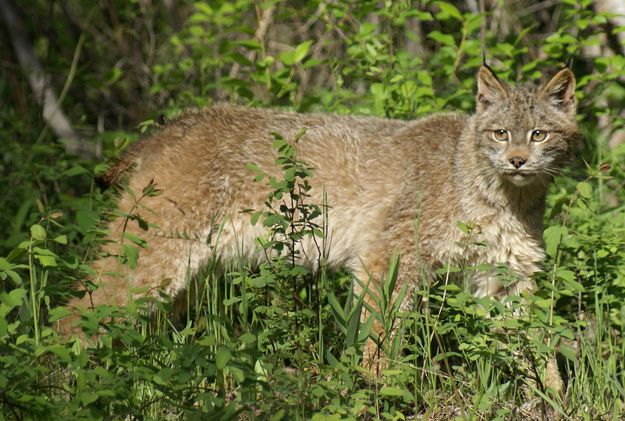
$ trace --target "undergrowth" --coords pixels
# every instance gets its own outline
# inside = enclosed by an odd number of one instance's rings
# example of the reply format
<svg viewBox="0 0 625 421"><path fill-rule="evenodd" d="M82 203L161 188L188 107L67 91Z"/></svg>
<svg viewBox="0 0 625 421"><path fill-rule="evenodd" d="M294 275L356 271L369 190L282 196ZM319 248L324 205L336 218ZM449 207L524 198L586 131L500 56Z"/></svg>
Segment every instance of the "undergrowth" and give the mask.
<svg viewBox="0 0 625 421"><path fill-rule="evenodd" d="M264 208L249 210L251 223L262 224L267 232L258 241L260 261L213 261L188 281L188 294L139 300L126 307L102 306L81 315L86 341L61 339L54 329L75 286L89 277L89 262L106 235L99 221L110 217L113 199L93 182L107 165L70 156L48 132L38 112L20 106L24 82L0 73L0 95L16 99L0 110L1 155L0 212L0 418L6 419L392 419L622 419L625 415L625 165L625 144L608 146L608 138L623 127L625 63L621 54L588 54L596 45L604 46L609 14L595 12L591 0L567 1L545 7L547 17L519 14L501 4L475 14L462 2L296 2L180 2L180 16L167 16L146 2L108 3L119 21L107 28L99 3L77 2L70 7L37 0L24 7L42 20L50 12L49 31L57 36L37 38L38 53L48 51L46 67L63 73L72 57L77 15L91 25L75 80L63 105L80 125L107 126L91 135L113 157L142 133L187 105L200 106L222 99L256 105L410 118L434 112L473 109L474 74L486 49L489 62L507 79L535 80L573 55L586 146L574 168L556 179L548 197L544 239L547 257L534 294L500 301L475 297L462 280L472 270L498 270L504 279L510 275L506 268L442 267L433 279L414 274L420 280L414 291L392 294L401 256L394 257L381 287L369 286L378 297L380 310L361 320L365 300L354 292L357 281L348 273L331 271L324 263L328 203L310 203L309 191L314 172L294 154L293 139L275 138L281 177L269 178L270 169L251 165L258 183L267 183L271 191ZM361 363L365 341L379 342L390 364L372 375ZM555 355L565 384L562 395L544 385L546 363ZM145 245L137 238L122 248L119 260L133 266ZM320 257L312 271L303 267L299 244L316 247ZM259 32L259 23L273 6L275 32ZM371 328L376 318L384 333L376 337ZM158 186L147 186L140 194L157 194ZM125 52L134 60L118 60L116 50ZM27 28L36 35L35 22ZM176 30L176 18L185 23Z"/></svg>

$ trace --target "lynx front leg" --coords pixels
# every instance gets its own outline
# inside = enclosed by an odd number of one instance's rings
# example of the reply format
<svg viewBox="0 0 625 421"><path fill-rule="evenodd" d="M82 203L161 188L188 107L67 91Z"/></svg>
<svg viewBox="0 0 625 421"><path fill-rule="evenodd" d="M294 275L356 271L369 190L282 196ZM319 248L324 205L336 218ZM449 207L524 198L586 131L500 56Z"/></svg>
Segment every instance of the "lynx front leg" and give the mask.
<svg viewBox="0 0 625 421"><path fill-rule="evenodd" d="M364 305L360 317L362 327L371 318L373 318L370 335L366 340L363 352L363 365L377 375L388 365L388 363L382 351L382 343L384 342L386 334L384 327L378 316L381 310L380 307L379 284L380 277L374 278L367 272L363 270L356 273L357 282L363 283L365 288L357 288L358 294L363 294ZM377 337L376 341L371 336ZM380 276L380 271L377 276Z"/></svg>
<svg viewBox="0 0 625 421"><path fill-rule="evenodd" d="M377 341L372 339L370 335L366 340L363 351L363 365L373 373L377 375L388 366L388 362L382 351L382 345L385 339L386 333L383 325L379 320L372 312L376 313L380 311L378 304L379 297L373 297L370 295L376 293L369 291L365 293L364 302L373 309L370 311L363 307L361 314L361 325L364 325L370 317L374 318L371 327L371 334L377 338Z"/></svg>
<svg viewBox="0 0 625 421"><path fill-rule="evenodd" d="M371 335L366 341L363 354L363 365L377 375L388 366L388 355L384 355L382 347L390 344L395 338L397 328L396 311L404 308L407 304L409 294L397 294L403 290L407 280L406 276L413 273L407 263L400 263L395 259L375 257L375 260L368 260L368 266L364 266L355 274L360 287L357 291L362 297L365 304L361 314L361 324L363 325L372 317ZM377 338L375 341L371 336Z"/></svg>
<svg viewBox="0 0 625 421"><path fill-rule="evenodd" d="M507 287L503 287L484 295L489 295L494 296L500 300L504 300L506 297L515 295L520 296L526 293L532 293L536 288L535 283L528 277L522 277L512 283ZM555 355L552 355L547 358L544 369L544 385L559 394L564 390L564 384L558 368L557 361ZM526 360L524 364L529 365L532 363L525 358L521 360ZM514 317L519 317L523 314L516 313Z"/></svg>

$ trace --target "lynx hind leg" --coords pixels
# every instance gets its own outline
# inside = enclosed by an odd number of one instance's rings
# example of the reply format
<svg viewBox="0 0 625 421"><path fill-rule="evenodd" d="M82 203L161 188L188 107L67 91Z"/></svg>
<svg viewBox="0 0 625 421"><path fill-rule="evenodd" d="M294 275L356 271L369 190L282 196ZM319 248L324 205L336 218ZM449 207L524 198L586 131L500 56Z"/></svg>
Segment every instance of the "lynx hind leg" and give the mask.
<svg viewBox="0 0 625 421"><path fill-rule="evenodd" d="M175 298L186 286L188 281L198 270L200 266L211 254L211 247L200 234L179 234L185 230L177 230L169 224L165 223L166 230L155 227L144 230L137 221L119 218L109 223L110 241L97 253L102 256L91 264L94 273L87 280L98 288L92 291L86 291L83 297L70 300L67 306L72 314L61 321L60 331L65 337L75 333L80 333L78 323L81 311L104 305L126 306L131 300L146 296L157 297L163 293ZM158 204L154 202L150 204L155 209ZM122 210L131 208L119 206ZM146 212L146 219L152 214ZM165 208L163 214L168 214ZM121 199L122 206L125 198Z"/></svg>
<svg viewBox="0 0 625 421"><path fill-rule="evenodd" d="M361 328L368 322L369 318L373 317L371 328L370 336L366 339L363 351L363 366L368 369L373 373L378 374L388 366L388 362L384 355L380 346L384 340L385 333L383 324L371 312L377 313L380 311L379 304L379 299L377 287L378 281L371 277L365 270L358 272L355 275L358 280L368 285L366 291L364 288L359 290L357 294L364 294L363 298L364 304L360 316ZM371 338L371 334L379 339L376 341ZM367 310L368 305L373 311Z"/></svg>

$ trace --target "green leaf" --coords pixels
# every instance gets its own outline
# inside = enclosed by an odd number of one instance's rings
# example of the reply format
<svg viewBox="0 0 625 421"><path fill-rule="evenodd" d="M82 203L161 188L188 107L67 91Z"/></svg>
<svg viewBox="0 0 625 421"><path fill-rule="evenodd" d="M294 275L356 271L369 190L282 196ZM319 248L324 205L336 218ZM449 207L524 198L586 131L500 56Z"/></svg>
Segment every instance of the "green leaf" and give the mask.
<svg viewBox="0 0 625 421"><path fill-rule="evenodd" d="M440 8L441 12L436 15L436 18L439 19L444 20L450 17L460 21L462 21L463 17L459 10L453 5L449 3L441 1L435 1L434 4Z"/></svg>
<svg viewBox="0 0 625 421"><path fill-rule="evenodd" d="M35 258L39 261L42 266L47 267L56 267L57 265L56 259L54 256L44 255L35 255Z"/></svg>
<svg viewBox="0 0 625 421"><path fill-rule="evenodd" d="M302 61L307 54L312 44L312 40L309 40L302 43L296 47L294 54L294 59L295 63L298 63Z"/></svg>
<svg viewBox="0 0 625 421"><path fill-rule="evenodd" d="M516 318L505 318L502 323L502 324L505 328L514 329L519 328L520 324L518 319Z"/></svg>
<svg viewBox="0 0 625 421"><path fill-rule="evenodd" d="M454 283L450 283L441 287L441 289L451 293L456 293L462 290L462 288L458 285Z"/></svg>
<svg viewBox="0 0 625 421"><path fill-rule="evenodd" d="M60 235L56 237L55 237L53 241L59 244L61 244L66 245L68 242L67 236L65 235Z"/></svg>
<svg viewBox="0 0 625 421"><path fill-rule="evenodd" d="M223 346L218 349L215 359L216 357L216 363L217 369L223 370L228 362L231 358L231 354L230 350L226 347Z"/></svg>
<svg viewBox="0 0 625 421"><path fill-rule="evenodd" d="M588 199L592 198L592 189L591 185L587 182L582 181L577 184L577 190L581 196L582 197Z"/></svg>
<svg viewBox="0 0 625 421"><path fill-rule="evenodd" d="M283 409L279 409L272 417L271 415L270 421L281 421L285 414L285 410Z"/></svg>
<svg viewBox="0 0 625 421"><path fill-rule="evenodd" d="M126 243L123 247L123 251L124 255L127 259L128 264L129 268L134 269L136 269L139 252L138 248L134 246L127 244Z"/></svg>
<svg viewBox="0 0 625 421"><path fill-rule="evenodd" d="M91 392L82 392L80 395L80 399L84 405L88 405L95 402L99 397L97 393Z"/></svg>
<svg viewBox="0 0 625 421"><path fill-rule="evenodd" d="M46 238L46 231L42 226L38 224L33 224L30 228L31 235L34 240L40 241L44 241Z"/></svg>
<svg viewBox="0 0 625 421"><path fill-rule="evenodd" d="M389 266L387 277L384 284L384 291L386 296L389 300L395 290L396 285L398 277L399 260L399 256L397 253L393 253Z"/></svg>
<svg viewBox="0 0 625 421"><path fill-rule="evenodd" d="M233 297L231 298L225 299L223 300L223 304L226 306L230 306L234 304L238 303L242 301L242 298L240 297Z"/></svg>
<svg viewBox="0 0 625 421"><path fill-rule="evenodd" d="M21 305L22 301L26 295L26 290L22 288L16 288L8 293L4 293L0 294L0 301L11 309Z"/></svg>
<svg viewBox="0 0 625 421"><path fill-rule="evenodd" d="M5 279L6 279L5 276L8 276L16 285L20 285L22 282L21 278L18 273L12 270L8 270L4 272L0 272L0 278Z"/></svg>
<svg viewBox="0 0 625 421"><path fill-rule="evenodd" d="M268 282L267 283L267 278L264 276L261 276L257 277L250 277L246 278L247 282L248 285L254 288L263 288L267 286Z"/></svg>
<svg viewBox="0 0 625 421"><path fill-rule="evenodd" d="M256 342L256 336L248 332L247 332L240 336L239 340L244 343L249 345L250 344L254 344L252 343Z"/></svg>
<svg viewBox="0 0 625 421"><path fill-rule="evenodd" d="M0 257L0 270L5 271L10 270L15 266L12 264L7 260L3 257Z"/></svg>
<svg viewBox="0 0 625 421"><path fill-rule="evenodd" d="M567 281L574 281L576 280L576 276L574 272L573 271L560 268L558 268L556 272L556 277L562 280Z"/></svg>
<svg viewBox="0 0 625 421"><path fill-rule="evenodd" d="M32 246L33 242L34 241L28 240L27 241L23 241L18 244L17 248L19 249L26 250L30 248Z"/></svg>
<svg viewBox="0 0 625 421"><path fill-rule="evenodd" d="M556 225L547 228L543 233L543 237L545 244L545 249L547 254L552 257L555 257L559 246L562 241L563 237L568 234L568 229L564 226Z"/></svg>
<svg viewBox="0 0 625 421"><path fill-rule="evenodd" d="M327 298L334 316L339 326L344 327L346 323L346 316L341 305L340 304L333 291L327 291Z"/></svg>
<svg viewBox="0 0 625 421"><path fill-rule="evenodd" d="M582 292L585 290L583 285L577 281L577 278L575 273L569 270L562 269L558 268L556 272L556 277L563 281L564 285L569 289L574 292Z"/></svg>
<svg viewBox="0 0 625 421"><path fill-rule="evenodd" d="M279 56L280 60L282 61L284 65L288 66L292 66L295 62L294 56L295 56L294 52L292 51L285 51L287 52L282 52Z"/></svg>
<svg viewBox="0 0 625 421"><path fill-rule="evenodd" d="M433 31L428 34L428 37L441 44L444 45L451 47L455 47L456 45L455 41L452 35L446 34L444 34L439 31Z"/></svg>
<svg viewBox="0 0 625 421"><path fill-rule="evenodd" d="M137 245L142 248L144 248L147 246L147 242L143 239L132 233L128 231L124 233L124 237L131 241L133 243Z"/></svg>
<svg viewBox="0 0 625 421"><path fill-rule="evenodd" d="M72 314L72 311L67 308L68 307L60 306L62 307L57 307L49 311L49 320L51 323L64 318Z"/></svg>
<svg viewBox="0 0 625 421"><path fill-rule="evenodd" d="M563 356L569 360L569 361L574 362L577 360L577 354L575 349L561 343L559 347L559 351Z"/></svg>
<svg viewBox="0 0 625 421"><path fill-rule="evenodd" d="M92 229L95 225L98 220L98 215L95 211L81 209L77 211L76 215L76 219L81 232L86 232Z"/></svg>
<svg viewBox="0 0 625 421"><path fill-rule="evenodd" d="M545 298L546 299L536 299L534 302L537 306L543 309L548 309L552 306L553 302L553 300Z"/></svg>
<svg viewBox="0 0 625 421"><path fill-rule="evenodd" d="M72 357L71 354L70 349L66 348L63 344L55 344L48 347L47 351L51 352L52 353L61 359L61 361L67 362L71 361Z"/></svg>
<svg viewBox="0 0 625 421"><path fill-rule="evenodd" d="M345 342L347 347L352 346L356 346L359 340L360 322L363 304L363 298L359 296L359 299L357 303L350 313L348 317L347 325L345 329Z"/></svg>
<svg viewBox="0 0 625 421"><path fill-rule="evenodd" d="M372 332L372 327L375 320L375 316L370 316L365 323L361 324L361 327L358 339L358 342L363 342L366 338L371 336L373 340L377 340L377 336L376 334Z"/></svg>
<svg viewBox="0 0 625 421"><path fill-rule="evenodd" d="M48 256L57 257L55 253L50 250L44 248L38 247L34 247L33 250L35 254Z"/></svg>
<svg viewBox="0 0 625 421"><path fill-rule="evenodd" d="M262 214L260 211L256 211L258 212L254 212L251 217L251 224L255 226L259 219Z"/></svg>
<svg viewBox="0 0 625 421"><path fill-rule="evenodd" d="M312 44L310 40L298 45L293 51L287 51L280 54L280 60L287 66L292 66L301 62L307 54Z"/></svg>
<svg viewBox="0 0 625 421"><path fill-rule="evenodd" d="M473 227L461 221L456 221L456 224L459 229L464 233L466 234L470 234L472 232L473 228Z"/></svg>
<svg viewBox="0 0 625 421"><path fill-rule="evenodd" d="M160 385L164 386L168 386L173 373L171 369L167 368L164 368L152 377L152 381L157 384Z"/></svg>
<svg viewBox="0 0 625 421"><path fill-rule="evenodd" d="M406 392L402 389L396 387L384 386L380 389L380 395L387 396L404 396Z"/></svg>
<svg viewBox="0 0 625 421"><path fill-rule="evenodd" d="M87 169L79 165L74 165L69 169L64 172L64 175L70 177L79 175L84 174L88 174L89 172Z"/></svg>
<svg viewBox="0 0 625 421"><path fill-rule="evenodd" d="M207 4L203 2L197 2L193 4L199 13L200 12L208 16L212 16L214 13L213 9Z"/></svg>
<svg viewBox="0 0 625 421"><path fill-rule="evenodd" d="M247 48L253 50L261 50L261 45L257 40L253 39L245 39L247 40L242 40L236 41L236 44Z"/></svg>

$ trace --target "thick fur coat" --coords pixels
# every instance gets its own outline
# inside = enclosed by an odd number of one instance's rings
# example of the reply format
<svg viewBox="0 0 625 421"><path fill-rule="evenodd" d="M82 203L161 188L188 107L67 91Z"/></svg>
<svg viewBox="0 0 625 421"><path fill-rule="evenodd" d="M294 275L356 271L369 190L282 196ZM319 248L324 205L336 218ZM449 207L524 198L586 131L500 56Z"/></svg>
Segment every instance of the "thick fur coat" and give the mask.
<svg viewBox="0 0 625 421"><path fill-rule="evenodd" d="M568 160L580 134L576 123L575 78L566 68L540 87L529 85L510 86L499 80L486 65L478 71L477 104L475 115L438 114L413 121L320 114L303 114L225 105L190 111L160 132L134 146L106 176L108 183L125 176L128 186L119 197L118 206L123 213L137 214L155 226L146 232L135 220L117 219L109 223L111 242L104 246L103 257L93 263L97 276L92 280L100 288L68 304L74 309L102 304L124 304L136 297L130 290L142 286L153 295L159 288L174 296L184 289L187 276L194 273L211 258L261 260L255 239L263 234L262 224L252 225L245 209L262 209L269 190L263 183L255 183L245 164L252 163L277 176L276 153L271 146L275 132L290 140L303 128L306 132L296 145L298 158L314 168L310 203L321 204L327 191L329 265L348 268L360 279L380 280L394 251L401 255L398 288L404 284L417 285L423 273L449 263L507 265L518 277L506 285L492 272L475 272L470 279L478 295L498 296L532 290L531 275L539 270L543 258L542 229L545 195L551 179ZM129 233L147 240L147 247L140 252L136 268L120 265L116 256ZM315 246L303 242L303 264L315 265L317 258ZM137 198L153 182L161 195ZM65 320L64 330L71 331L75 316ZM459 221L471 227L469 231L458 228Z"/></svg>

